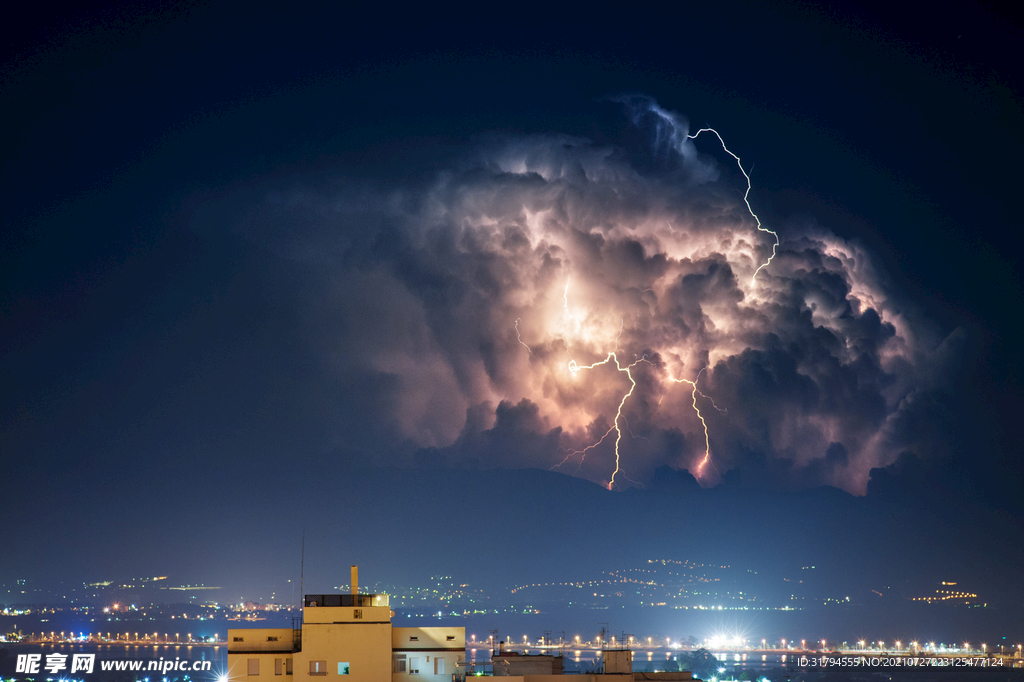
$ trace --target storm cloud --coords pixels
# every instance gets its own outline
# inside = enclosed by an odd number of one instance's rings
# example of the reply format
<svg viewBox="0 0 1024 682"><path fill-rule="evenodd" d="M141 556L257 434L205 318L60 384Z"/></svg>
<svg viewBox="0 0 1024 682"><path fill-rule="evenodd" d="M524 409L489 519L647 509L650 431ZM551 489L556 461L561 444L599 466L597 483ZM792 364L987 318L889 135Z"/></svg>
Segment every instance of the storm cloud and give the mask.
<svg viewBox="0 0 1024 682"><path fill-rule="evenodd" d="M320 279L307 301L314 348L340 386L360 376L360 392L350 399L368 404L365 430L381 440L380 457L403 449L417 466L553 468L607 484L615 470L615 441L622 466L615 486L648 483L659 466L690 470L707 486L736 470L743 479L797 488L828 484L863 494L871 468L886 467L907 451L926 459L942 449L940 430L945 370L956 360L962 332L942 337L889 287L864 248L806 220L773 227L780 240L773 259L774 235L760 230L744 199L747 179L714 134L694 138L686 120L640 97L623 101L647 147L606 146L573 136L489 137L437 170L395 182L353 181L327 190L306 188L272 193L247 229L274 236L277 247Z"/></svg>

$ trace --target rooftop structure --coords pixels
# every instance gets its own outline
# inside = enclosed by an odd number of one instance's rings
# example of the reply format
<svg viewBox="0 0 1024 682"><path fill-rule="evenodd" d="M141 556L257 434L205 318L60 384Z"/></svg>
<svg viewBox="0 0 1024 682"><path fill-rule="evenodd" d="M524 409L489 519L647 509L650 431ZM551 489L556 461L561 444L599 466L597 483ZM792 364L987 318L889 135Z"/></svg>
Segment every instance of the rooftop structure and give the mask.
<svg viewBox="0 0 1024 682"><path fill-rule="evenodd" d="M344 676L345 680L373 682L462 682L467 674L465 627L392 627L388 594L358 594L357 569L352 566L351 594L323 594L303 595L303 618L291 628L233 629L228 630L228 682L314 682L309 678ZM491 674L517 682L555 682L564 679L562 656L540 655L530 656L501 651L496 653L490 664L469 664L469 669L492 667ZM632 673L632 651L625 648L605 650L604 673L571 675L576 682L623 682L641 679L671 681L696 679L688 672Z"/></svg>
<svg viewBox="0 0 1024 682"><path fill-rule="evenodd" d="M304 595L302 621L291 628L257 629L232 629L228 631L228 672L230 682L312 682L307 678L343 676L352 681L419 680L426 682L450 682L465 654L465 629L461 627L392 627L388 594L358 594L357 571L353 565L351 594L324 594Z"/></svg>

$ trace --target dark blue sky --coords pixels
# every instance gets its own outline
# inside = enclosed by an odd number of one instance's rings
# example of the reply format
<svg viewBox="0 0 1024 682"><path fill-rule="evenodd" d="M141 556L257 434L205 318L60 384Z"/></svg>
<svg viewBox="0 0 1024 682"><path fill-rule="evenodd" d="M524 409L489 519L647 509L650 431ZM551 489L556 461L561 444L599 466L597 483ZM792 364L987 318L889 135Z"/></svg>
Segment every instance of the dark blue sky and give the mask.
<svg viewBox="0 0 1024 682"><path fill-rule="evenodd" d="M294 192L326 195L355 186L417 188L486 136L573 135L626 150L639 135L609 96L642 92L697 125L713 125L753 168L753 202L763 220L782 229L812 218L837 236L862 242L888 277L890 291L912 304L941 338L962 327L964 343L916 430L939 432L945 447L900 462L874 478L889 497L931 488L1008 513L1018 524L1024 513L1024 479L1017 424L1021 405L1019 163L1024 148L1018 20L980 3L937 15L873 4L854 11L798 3L575 10L510 6L446 12L434 6L377 13L340 7L149 3L27 7L22 22L6 24L3 37L2 368L0 448L4 466L2 507L43 561L47 526L70 510L117 509L106 495L123 495L125 515L204 500L202 508L226 514L253 501L286 503L295 492L251 487L252 481L335 475L388 449L381 463L423 463L419 446L394 434L386 377L346 370L330 373L331 339L360 321L324 307L323 287L349 266L343 258L302 270L289 255L291 226L266 208ZM313 222L294 231L315 234Z"/></svg>

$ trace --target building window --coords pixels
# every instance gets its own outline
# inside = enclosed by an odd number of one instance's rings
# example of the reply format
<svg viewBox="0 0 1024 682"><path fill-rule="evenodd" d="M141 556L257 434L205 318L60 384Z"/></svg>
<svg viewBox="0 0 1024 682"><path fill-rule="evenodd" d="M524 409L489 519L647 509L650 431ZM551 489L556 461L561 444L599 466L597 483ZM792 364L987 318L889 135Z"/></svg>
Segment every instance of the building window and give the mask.
<svg viewBox="0 0 1024 682"><path fill-rule="evenodd" d="M276 642L278 641L278 637L274 636L268 636L267 639L268 642Z"/></svg>
<svg viewBox="0 0 1024 682"><path fill-rule="evenodd" d="M409 674L420 674L420 657L413 656L409 658Z"/></svg>
<svg viewBox="0 0 1024 682"><path fill-rule="evenodd" d="M279 658L274 658L274 675L283 675L283 661Z"/></svg>
<svg viewBox="0 0 1024 682"><path fill-rule="evenodd" d="M338 662L338 675L349 675L349 666L350 666L349 662Z"/></svg>
<svg viewBox="0 0 1024 682"><path fill-rule="evenodd" d="M314 676L326 676L327 672L326 661L324 660L315 661L311 660L309 663L309 675Z"/></svg>
<svg viewBox="0 0 1024 682"><path fill-rule="evenodd" d="M455 636L450 635L446 637L447 642L448 641L453 641L455 640Z"/></svg>
<svg viewBox="0 0 1024 682"><path fill-rule="evenodd" d="M410 641L418 641L418 636L410 636Z"/></svg>
<svg viewBox="0 0 1024 682"><path fill-rule="evenodd" d="M394 661L393 672L398 673L405 673L407 670L407 654L395 654Z"/></svg>
<svg viewBox="0 0 1024 682"><path fill-rule="evenodd" d="M354 609L353 614L354 619L361 619L363 618L363 614L362 609Z"/></svg>
<svg viewBox="0 0 1024 682"><path fill-rule="evenodd" d="M233 641L236 642L242 642L245 640L241 637L233 637Z"/></svg>
<svg viewBox="0 0 1024 682"><path fill-rule="evenodd" d="M443 675L445 672L445 660L443 657L439 657L435 656L434 661L434 675Z"/></svg>
<svg viewBox="0 0 1024 682"><path fill-rule="evenodd" d="M258 676L260 673L260 668L259 664L260 662L258 658L248 658L247 661L247 674L250 676Z"/></svg>
<svg viewBox="0 0 1024 682"><path fill-rule="evenodd" d="M285 675L293 675L293 659L290 658L285 660Z"/></svg>

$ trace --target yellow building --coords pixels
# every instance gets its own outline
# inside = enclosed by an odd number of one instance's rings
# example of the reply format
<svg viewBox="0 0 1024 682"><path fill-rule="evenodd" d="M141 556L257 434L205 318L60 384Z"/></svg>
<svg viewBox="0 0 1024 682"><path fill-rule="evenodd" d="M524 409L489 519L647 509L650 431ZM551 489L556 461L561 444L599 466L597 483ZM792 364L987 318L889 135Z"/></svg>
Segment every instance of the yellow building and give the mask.
<svg viewBox="0 0 1024 682"><path fill-rule="evenodd" d="M231 682L314 682L314 678L344 676L346 681L416 680L422 682L450 682L465 654L465 629L461 627L392 627L388 595L358 594L356 572L353 566L352 594L305 595L301 628L229 629L228 634L228 675Z"/></svg>

